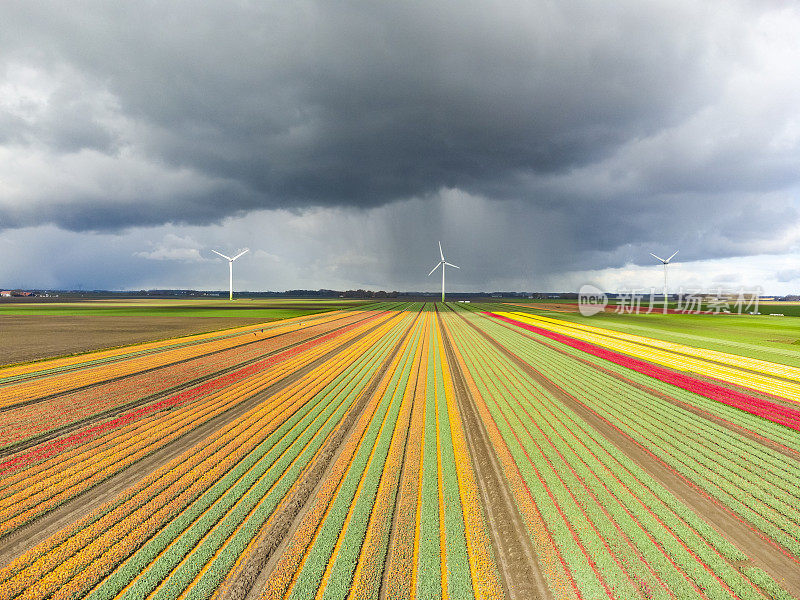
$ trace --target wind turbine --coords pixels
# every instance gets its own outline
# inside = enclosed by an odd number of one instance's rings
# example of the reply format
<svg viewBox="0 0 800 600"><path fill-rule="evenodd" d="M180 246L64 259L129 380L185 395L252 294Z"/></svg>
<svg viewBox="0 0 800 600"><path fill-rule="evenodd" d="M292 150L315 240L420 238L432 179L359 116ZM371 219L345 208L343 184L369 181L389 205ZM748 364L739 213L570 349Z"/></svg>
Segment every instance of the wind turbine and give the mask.
<svg viewBox="0 0 800 600"><path fill-rule="evenodd" d="M442 302L446 301L445 300L445 266L450 266L459 269L461 268L446 261L444 257L441 245L441 242L439 242L440 257L440 262L429 272L428 276L430 276L437 268L442 267Z"/></svg>
<svg viewBox="0 0 800 600"><path fill-rule="evenodd" d="M665 260L654 254L650 253L653 257L660 261L664 266L664 310L666 313L667 305L667 266L675 255L679 252L676 249L675 253Z"/></svg>
<svg viewBox="0 0 800 600"><path fill-rule="evenodd" d="M224 258L229 261L229 300L233 300L233 287L232 266L233 262L238 258L249 251L249 249L244 250L232 258L225 255L212 249L212 252Z"/></svg>

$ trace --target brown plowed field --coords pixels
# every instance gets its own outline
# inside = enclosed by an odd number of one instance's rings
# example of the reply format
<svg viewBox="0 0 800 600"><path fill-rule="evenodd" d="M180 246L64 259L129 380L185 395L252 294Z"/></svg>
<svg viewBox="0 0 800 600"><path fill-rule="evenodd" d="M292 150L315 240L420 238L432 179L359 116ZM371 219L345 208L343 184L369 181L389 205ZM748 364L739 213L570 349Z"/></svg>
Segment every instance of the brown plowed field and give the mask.
<svg viewBox="0 0 800 600"><path fill-rule="evenodd" d="M0 365L32 361L50 357L74 354L207 332L265 322L264 318L174 317L158 316L129 317L117 316L11 316L0 316Z"/></svg>

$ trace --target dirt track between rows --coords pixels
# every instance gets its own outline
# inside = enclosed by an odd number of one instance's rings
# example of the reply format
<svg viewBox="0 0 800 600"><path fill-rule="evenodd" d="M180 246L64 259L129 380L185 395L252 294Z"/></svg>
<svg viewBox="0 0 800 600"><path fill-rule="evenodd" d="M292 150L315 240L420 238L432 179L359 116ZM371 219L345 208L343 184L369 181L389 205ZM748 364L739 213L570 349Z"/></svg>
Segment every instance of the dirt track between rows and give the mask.
<svg viewBox="0 0 800 600"><path fill-rule="evenodd" d="M379 325L375 324L367 330L304 367L288 375L265 390L201 425L144 458L128 468L101 482L84 493L66 502L49 513L4 537L0 546L0 569L4 566L54 533L88 515L98 506L112 499L121 492L151 473L244 414L255 405L290 385L312 370L358 341Z"/></svg>
<svg viewBox="0 0 800 600"><path fill-rule="evenodd" d="M506 596L512 600L546 600L552 597L539 565L536 554L524 521L516 506L511 492L506 483L498 460L485 427L478 414L475 402L470 393L442 321L442 337L453 380L456 398L474 470L490 531L495 556Z"/></svg>
<svg viewBox="0 0 800 600"><path fill-rule="evenodd" d="M355 402L353 408L330 435L303 473L292 495L281 504L281 512L270 519L270 525L259 532L251 553L229 581L225 583L217 600L239 600L258 597L260 589L272 571L296 528L302 521L309 508L309 499L314 496L322 485L339 455L343 444L376 392L390 365L413 327L413 321L387 355L363 392Z"/></svg>
<svg viewBox="0 0 800 600"><path fill-rule="evenodd" d="M560 401L576 413L694 512L705 520L750 557L750 561L743 564L731 563L735 568L740 569L751 564L761 568L796 597L800 598L800 561L783 551L719 503L676 472L646 448L587 407L584 403L564 390L527 362L515 354L467 319L463 319L468 324Z"/></svg>
<svg viewBox="0 0 800 600"><path fill-rule="evenodd" d="M660 398L682 409L690 412L702 418L724 427L729 430L768 447L773 450L782 454L788 458L800 461L800 452L757 434L710 412L683 402L654 388L635 381L617 372L594 363L587 359L572 354L548 342L536 340L535 341L571 358L588 365L631 386Z"/></svg>

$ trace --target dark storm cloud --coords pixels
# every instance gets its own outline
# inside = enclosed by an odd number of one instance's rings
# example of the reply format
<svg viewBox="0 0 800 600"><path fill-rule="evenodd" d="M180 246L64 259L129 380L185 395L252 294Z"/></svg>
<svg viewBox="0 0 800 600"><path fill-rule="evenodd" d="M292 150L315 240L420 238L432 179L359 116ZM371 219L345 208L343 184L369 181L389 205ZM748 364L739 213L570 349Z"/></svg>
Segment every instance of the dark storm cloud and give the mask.
<svg viewBox="0 0 800 600"><path fill-rule="evenodd" d="M561 172L599 159L628 139L647 135L682 118L704 102L715 81L701 59L710 51L697 20L699 9L644 6L640 3L553 5L549 3L264 3L33 3L4 5L5 60L48 71L58 82L36 124L20 125L17 135L59 154L86 148L113 155L126 148L169 169L185 168L214 180L238 183L256 196L239 194L226 202L227 210L320 204L364 206L433 193L443 187L517 197L514 174ZM204 222L217 217L201 198L195 206L163 207L155 218ZM116 225L131 224L130 215L122 211ZM101 199L85 194L87 201L101 203ZM63 225L75 228L78 217Z"/></svg>
<svg viewBox="0 0 800 600"><path fill-rule="evenodd" d="M333 280L416 287L418 262L428 262L428 248L443 236L471 267L468 286L517 281L518 274L601 268L649 260L649 251L670 253L679 246L683 261L788 251L797 247L800 176L800 85L796 76L800 11L791 4L739 2L367 2L208 2L4 2L0 22L0 231L49 224L72 231L127 232L137 227L229 225L254 240L241 217L262 210L288 209L279 219L315 222L314 239L330 261L313 262L310 250L298 247L294 283ZM182 254L154 244L154 249L126 255L161 257L159 266ZM321 224L313 220L320 207L332 210ZM359 256L380 254L379 264L365 264ZM374 231L367 236L364 217L369 214Z"/></svg>

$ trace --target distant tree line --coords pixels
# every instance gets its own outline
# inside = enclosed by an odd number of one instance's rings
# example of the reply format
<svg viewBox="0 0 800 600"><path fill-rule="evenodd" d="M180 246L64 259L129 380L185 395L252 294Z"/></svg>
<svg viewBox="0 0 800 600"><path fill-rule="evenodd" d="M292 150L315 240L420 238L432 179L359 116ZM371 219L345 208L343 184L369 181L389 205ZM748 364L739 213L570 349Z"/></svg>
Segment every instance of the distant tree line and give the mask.
<svg viewBox="0 0 800 600"><path fill-rule="evenodd" d="M348 290L339 295L340 297L349 298L373 298L377 299L394 298L399 297L400 293L397 291L387 292L382 290L378 291L360 289L356 290Z"/></svg>

